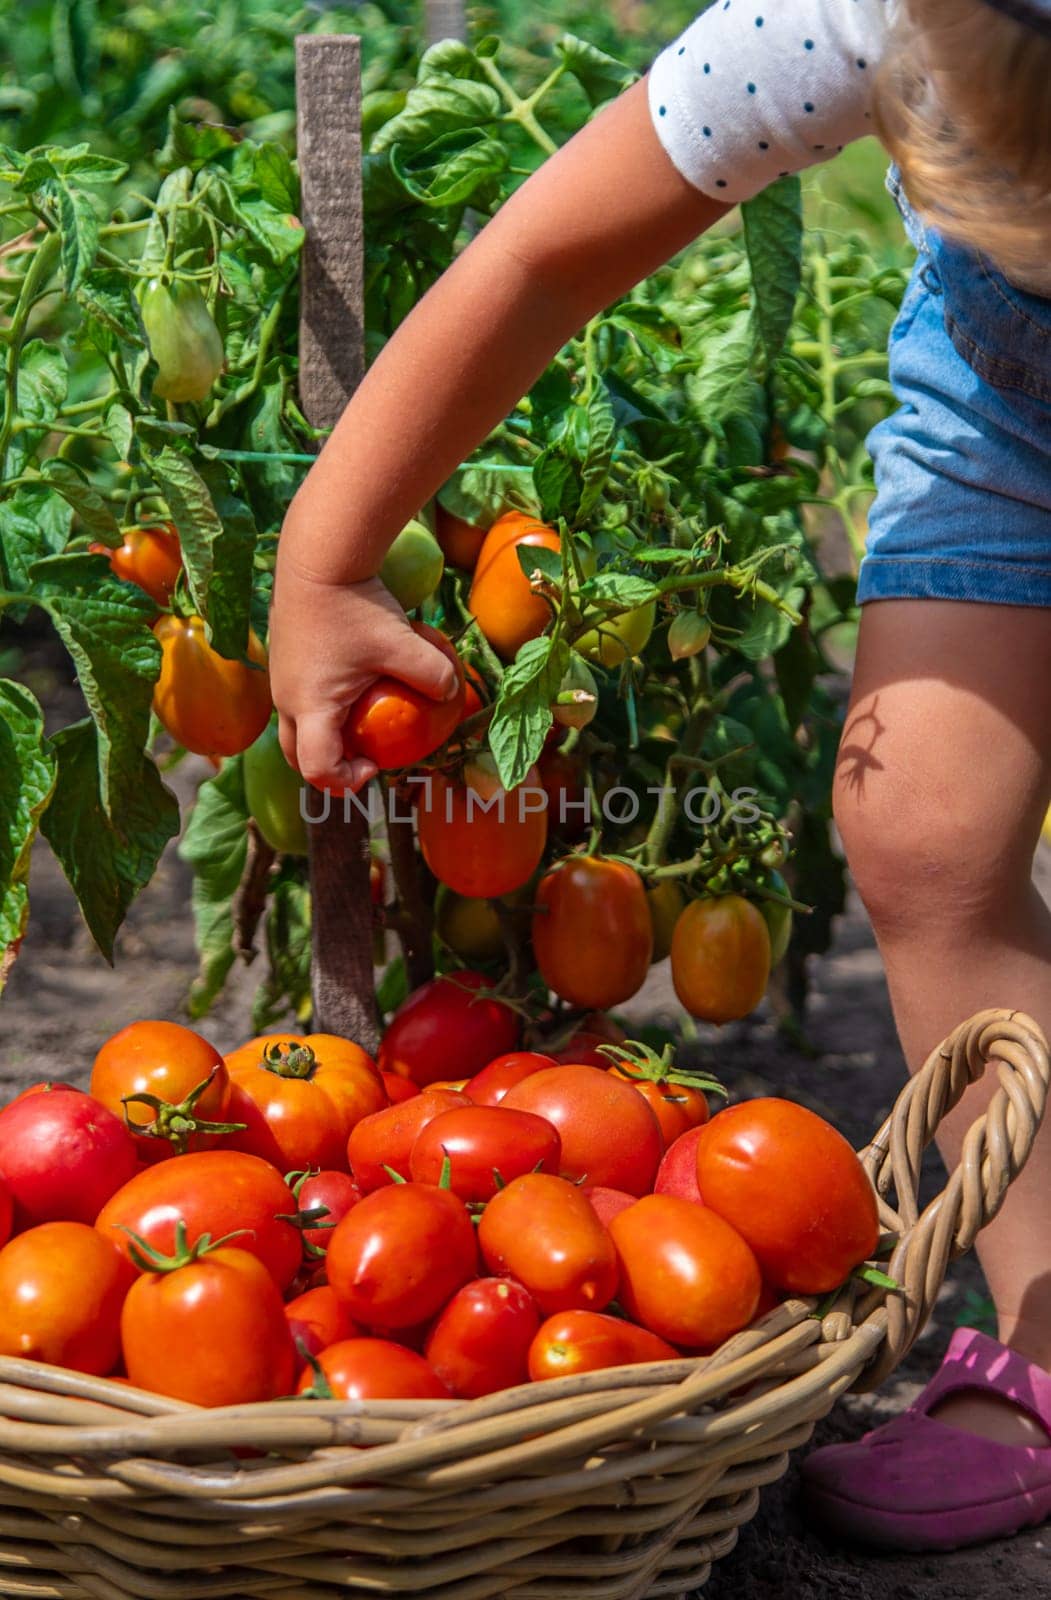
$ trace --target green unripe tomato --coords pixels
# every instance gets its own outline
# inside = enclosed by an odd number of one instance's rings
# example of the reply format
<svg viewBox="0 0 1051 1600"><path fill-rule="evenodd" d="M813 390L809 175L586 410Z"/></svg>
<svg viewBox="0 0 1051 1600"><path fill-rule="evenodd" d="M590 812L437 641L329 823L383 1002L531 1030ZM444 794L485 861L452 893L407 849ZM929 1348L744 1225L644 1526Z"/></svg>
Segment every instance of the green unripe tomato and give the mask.
<svg viewBox="0 0 1051 1600"><path fill-rule="evenodd" d="M435 903L435 930L442 942L465 962L488 963L506 954L498 913L491 900L463 897L443 885L439 889Z"/></svg>
<svg viewBox="0 0 1051 1600"><path fill-rule="evenodd" d="M302 855L307 854L307 828L300 809L302 780L286 760L280 746L276 724L272 723L245 752L243 762L245 792L247 807L266 843L280 853Z"/></svg>
<svg viewBox="0 0 1051 1600"><path fill-rule="evenodd" d="M153 391L160 397L174 402L201 401L207 396L222 369L224 358L222 339L201 292L193 282L157 278L150 281L142 295L141 312L151 354L158 368Z"/></svg>
<svg viewBox="0 0 1051 1600"><path fill-rule="evenodd" d="M594 718L598 708L598 690L594 676L584 660L574 652L570 658L570 663L560 685L558 695L552 707L552 712L555 722L563 726L580 729L588 725Z"/></svg>
<svg viewBox="0 0 1051 1600"><path fill-rule="evenodd" d="M618 667L631 657L639 655L645 648L652 634L656 618L656 602L651 602L612 618L604 619L601 628L591 630L575 641L574 647L581 655L610 669Z"/></svg>
<svg viewBox="0 0 1051 1600"><path fill-rule="evenodd" d="M424 524L413 518L393 542L380 570L381 581L406 612L415 610L437 589L444 571L444 557L438 542Z"/></svg>
<svg viewBox="0 0 1051 1600"><path fill-rule="evenodd" d="M707 647L711 634L710 621L695 610L683 610L673 620L668 631L668 647L673 660L685 659L699 654Z"/></svg>

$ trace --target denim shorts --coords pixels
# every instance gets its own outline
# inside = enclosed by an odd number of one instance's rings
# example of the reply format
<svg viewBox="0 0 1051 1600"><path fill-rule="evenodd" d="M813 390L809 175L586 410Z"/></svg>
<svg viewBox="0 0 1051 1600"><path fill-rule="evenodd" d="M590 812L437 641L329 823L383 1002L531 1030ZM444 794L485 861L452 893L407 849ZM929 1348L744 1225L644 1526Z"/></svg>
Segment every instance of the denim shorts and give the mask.
<svg viewBox="0 0 1051 1600"><path fill-rule="evenodd" d="M909 207L892 168L888 182L919 255L890 340L890 377L900 408L869 434L877 488L858 588L858 602L892 598L931 598L1051 607L1051 300L1013 287L982 258L926 229Z"/></svg>

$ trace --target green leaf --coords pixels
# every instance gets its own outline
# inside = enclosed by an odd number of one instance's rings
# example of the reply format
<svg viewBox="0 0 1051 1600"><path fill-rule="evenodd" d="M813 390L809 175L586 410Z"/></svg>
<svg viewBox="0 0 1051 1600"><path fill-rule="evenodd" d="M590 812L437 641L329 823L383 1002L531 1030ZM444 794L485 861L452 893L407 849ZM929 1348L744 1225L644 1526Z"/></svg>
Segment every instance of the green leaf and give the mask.
<svg viewBox="0 0 1051 1600"><path fill-rule="evenodd" d="M53 458L44 463L40 473L47 484L70 505L87 531L93 537L113 547L121 543L119 526L108 503L97 488L89 482L69 463Z"/></svg>
<svg viewBox="0 0 1051 1600"><path fill-rule="evenodd" d="M47 424L54 420L67 397L68 389L68 370L62 351L54 342L50 344L36 338L24 346L18 362L17 383L17 406L22 419L36 423Z"/></svg>
<svg viewBox="0 0 1051 1600"><path fill-rule="evenodd" d="M272 142L257 143L245 141L237 146L231 167L231 176L235 187L246 192L250 190L256 192L262 201L279 213L294 214L299 206L299 187L292 161L287 151L281 146Z"/></svg>
<svg viewBox="0 0 1051 1600"><path fill-rule="evenodd" d="M98 792L103 811L118 827L132 791L140 780L148 731L152 691L160 666L160 648L149 627L157 606L143 591L114 577L104 556L70 552L39 561L28 572L34 600L47 611L76 668L79 684L98 731Z"/></svg>
<svg viewBox="0 0 1051 1600"><path fill-rule="evenodd" d="M501 98L496 89L486 84L439 74L429 78L409 91L404 110L378 130L372 141L372 153L381 152L400 144L406 150L421 149L443 135L458 129L474 129L497 122L503 109Z"/></svg>
<svg viewBox="0 0 1051 1600"><path fill-rule="evenodd" d="M493 459L491 450L487 460L467 461L442 487L437 496L439 503L451 514L479 527L488 528L507 509L520 509L536 515L539 507L534 490L533 467Z"/></svg>
<svg viewBox="0 0 1051 1600"><path fill-rule="evenodd" d="M418 82L422 83L430 79L453 77L484 81L484 73L476 58L483 53L480 47L475 52L467 44L451 38L438 41L427 49L420 61L418 71Z"/></svg>
<svg viewBox="0 0 1051 1600"><path fill-rule="evenodd" d="M55 762L43 739L43 712L29 690L9 680L0 680L0 989L4 984L26 926L29 912L28 883L30 855L42 815L51 798L56 780Z"/></svg>
<svg viewBox="0 0 1051 1600"><path fill-rule="evenodd" d="M583 89L592 106L597 106L613 98L635 81L638 74L626 64L607 54L589 42L567 32L556 43L555 49Z"/></svg>
<svg viewBox="0 0 1051 1600"><path fill-rule="evenodd" d="M574 464L565 457L561 443L548 447L536 461L532 475L535 490L540 502L540 515L545 522L554 523L563 518L571 524L575 521L580 504L582 491L579 475Z"/></svg>
<svg viewBox="0 0 1051 1600"><path fill-rule="evenodd" d="M752 278L752 314L760 347L764 352L768 368L780 352L790 327L801 282L803 233L801 187L798 175L778 180L741 207L745 242Z"/></svg>
<svg viewBox="0 0 1051 1600"><path fill-rule="evenodd" d="M518 545L515 550L522 570L527 579L531 579L534 572L539 569L546 578L560 586L563 579L563 563L560 551L528 545Z"/></svg>
<svg viewBox="0 0 1051 1600"><path fill-rule="evenodd" d="M150 881L167 842L178 833L179 823L178 803L164 784L152 760L140 751L136 771L125 771L117 807L104 805L99 778L108 765L96 725L87 718L58 731L49 743L58 765L57 783L51 802L40 824L75 894L91 934L104 957L112 963L115 937L136 894Z"/></svg>
<svg viewBox="0 0 1051 1600"><path fill-rule="evenodd" d="M520 649L514 663L504 672L489 732L489 742L502 784L509 789L522 782L539 755L552 721L551 709L569 662L570 650L563 640L543 637L529 641Z"/></svg>
<svg viewBox="0 0 1051 1600"><path fill-rule="evenodd" d="M303 1022L310 1017L312 1006L311 983L311 895L308 885L297 877L278 878L271 895L265 930L269 972L256 995L252 1012L252 1026L257 1033L284 1019L290 1011Z"/></svg>
<svg viewBox="0 0 1051 1600"><path fill-rule="evenodd" d="M29 568L42 556L61 552L69 539L73 513L67 501L45 486L23 483L17 486L9 497L0 501L0 571L5 589L23 591L29 587Z"/></svg>
<svg viewBox="0 0 1051 1600"><path fill-rule="evenodd" d="M576 409L571 413L569 434L581 467L582 493L575 520L583 521L598 503L607 482L616 440L616 423L610 397L604 386L596 383L584 409Z"/></svg>
<svg viewBox="0 0 1051 1600"><path fill-rule="evenodd" d="M398 1008L408 996L409 990L408 976L405 962L403 956L397 956L385 969L377 987L376 996L377 1009L382 1017L388 1016Z"/></svg>
<svg viewBox="0 0 1051 1600"><path fill-rule="evenodd" d="M137 307L132 296L129 279L117 270L95 268L77 288L75 299L84 313L88 323L88 333L98 343L103 332L123 343L139 348L144 348L144 340ZM102 348L109 348L104 342Z"/></svg>
<svg viewBox="0 0 1051 1600"><path fill-rule="evenodd" d="M702 423L709 427L717 426L726 416L736 413L749 414L762 400L761 391L753 375L754 331L750 313L741 309L723 323L703 327L691 340L691 353L696 359L696 369L686 378L686 387L692 407Z"/></svg>
<svg viewBox="0 0 1051 1600"><path fill-rule="evenodd" d="M196 171L226 151L238 147L238 136L233 129L208 124L196 125L182 121L173 107L169 107L167 137L156 157L158 169L165 175L179 168L189 168Z"/></svg>
<svg viewBox="0 0 1051 1600"><path fill-rule="evenodd" d="M74 293L94 263L99 244L99 221L90 198L78 189L56 180L50 187L57 202L62 239L61 255L66 291L70 294Z"/></svg>
<svg viewBox="0 0 1051 1600"><path fill-rule="evenodd" d="M581 598L612 612L617 612L634 609L658 598L661 590L647 578L608 571L602 571L585 581L579 591Z"/></svg>
<svg viewBox="0 0 1051 1600"><path fill-rule="evenodd" d="M470 203L483 190L492 190L496 179L506 170L509 162L509 152L501 142L479 130L459 130L444 135L423 148L410 151L400 144L392 146L390 152L391 169L408 193L422 204L434 208L460 206Z"/></svg>
<svg viewBox="0 0 1051 1600"><path fill-rule="evenodd" d="M130 457L134 436L134 419L126 407L114 401L107 409L103 418L103 430L121 461L127 461Z"/></svg>
<svg viewBox="0 0 1051 1600"><path fill-rule="evenodd" d="M202 1017L214 1003L235 960L234 899L247 863L248 835L248 812L244 789L242 757L227 760L217 775L201 784L178 854L192 867L194 878L191 897L200 970L190 993L189 1007L192 1017Z"/></svg>

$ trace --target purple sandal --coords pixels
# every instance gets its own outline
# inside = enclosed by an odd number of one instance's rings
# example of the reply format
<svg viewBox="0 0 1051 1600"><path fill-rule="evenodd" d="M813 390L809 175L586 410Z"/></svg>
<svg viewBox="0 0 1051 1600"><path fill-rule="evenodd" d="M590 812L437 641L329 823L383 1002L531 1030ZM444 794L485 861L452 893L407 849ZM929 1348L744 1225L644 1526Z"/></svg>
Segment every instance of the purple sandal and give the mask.
<svg viewBox="0 0 1051 1600"><path fill-rule="evenodd" d="M907 1551L947 1550L1005 1536L1051 1517L1051 1448L1001 1445L930 1418L929 1412L953 1391L985 1389L1011 1400L1051 1433L1051 1376L988 1336L971 1329L957 1329L939 1372L901 1416L855 1442L824 1447L811 1454L802 1465L805 1509L831 1533L865 1544Z"/></svg>

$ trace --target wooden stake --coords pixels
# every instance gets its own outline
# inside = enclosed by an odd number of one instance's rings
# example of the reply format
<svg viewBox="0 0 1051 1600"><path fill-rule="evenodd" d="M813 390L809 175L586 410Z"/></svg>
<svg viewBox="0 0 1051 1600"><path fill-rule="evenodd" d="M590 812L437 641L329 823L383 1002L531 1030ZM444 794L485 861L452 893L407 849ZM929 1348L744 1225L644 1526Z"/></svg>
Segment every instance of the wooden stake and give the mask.
<svg viewBox="0 0 1051 1600"><path fill-rule="evenodd" d="M465 40L467 35L466 14L464 0L426 0L426 27L428 44L432 45L446 39Z"/></svg>

